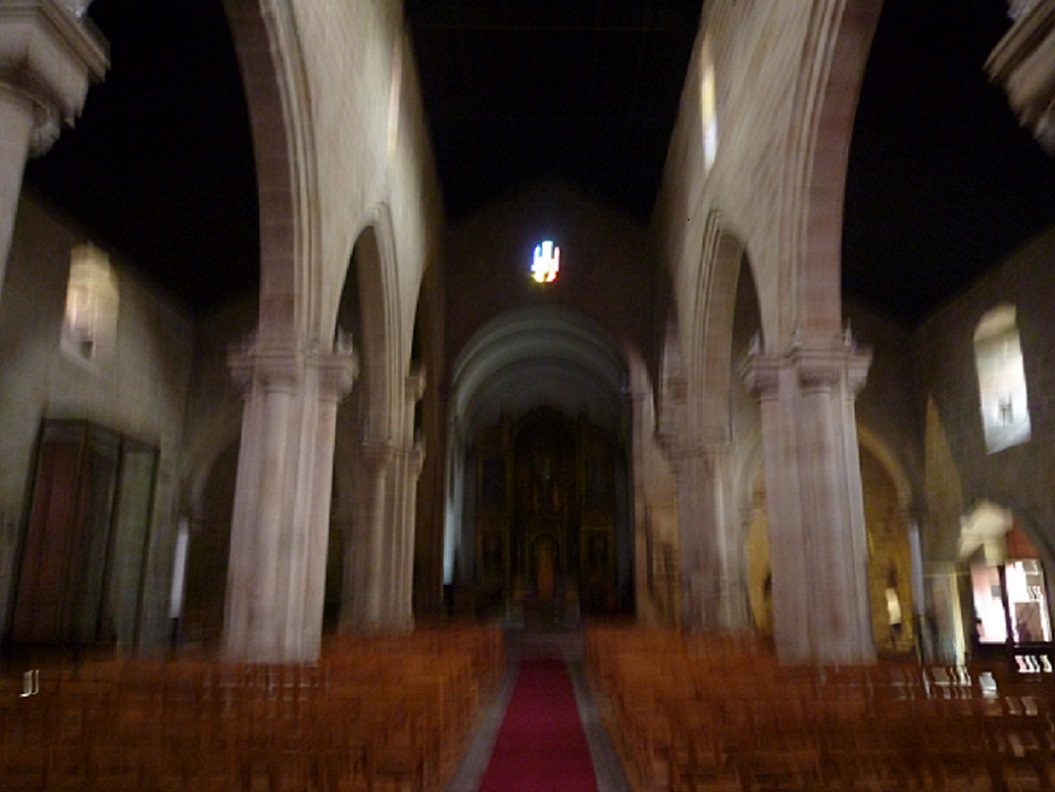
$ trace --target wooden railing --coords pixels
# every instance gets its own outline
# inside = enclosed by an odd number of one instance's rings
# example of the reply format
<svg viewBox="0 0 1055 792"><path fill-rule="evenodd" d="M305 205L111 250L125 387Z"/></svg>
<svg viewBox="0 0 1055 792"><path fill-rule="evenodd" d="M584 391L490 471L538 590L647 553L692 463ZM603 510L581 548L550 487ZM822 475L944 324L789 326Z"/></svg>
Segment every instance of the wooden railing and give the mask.
<svg viewBox="0 0 1055 792"><path fill-rule="evenodd" d="M981 686L974 668L887 662L861 667L786 667L778 664L772 650L748 636L683 634L675 630L595 629L587 632L586 667L596 699L635 790L957 790L1017 790L1052 789L1055 784L1055 738L1052 731L1055 688L1051 682L1020 684L998 679L995 695L990 685Z"/></svg>
<svg viewBox="0 0 1055 792"><path fill-rule="evenodd" d="M48 790L86 792L97 790L207 792L211 790L284 792L382 790L442 791L466 746L481 704L493 693L505 659L500 632L473 628L445 628L398 636L342 636L327 642L321 662L309 665L232 664L203 659L60 662L0 677L0 788L5 792Z"/></svg>

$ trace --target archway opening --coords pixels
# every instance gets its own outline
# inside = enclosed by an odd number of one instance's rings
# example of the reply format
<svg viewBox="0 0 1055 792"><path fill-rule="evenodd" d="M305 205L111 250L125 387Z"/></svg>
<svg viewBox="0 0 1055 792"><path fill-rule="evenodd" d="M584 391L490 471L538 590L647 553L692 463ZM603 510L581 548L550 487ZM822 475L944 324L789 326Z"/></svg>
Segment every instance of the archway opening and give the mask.
<svg viewBox="0 0 1055 792"><path fill-rule="evenodd" d="M232 494L236 485L240 440L236 438L213 460L203 487L197 514L189 527L183 612L180 627L181 639L188 643L210 644L219 640L223 629L233 506Z"/></svg>
<svg viewBox="0 0 1055 792"><path fill-rule="evenodd" d="M461 354L455 368L449 428L445 582L451 607L456 613L566 623L587 613L615 613L633 610L632 532L625 363L606 336L589 321L570 311L546 307L512 312L484 326Z"/></svg>

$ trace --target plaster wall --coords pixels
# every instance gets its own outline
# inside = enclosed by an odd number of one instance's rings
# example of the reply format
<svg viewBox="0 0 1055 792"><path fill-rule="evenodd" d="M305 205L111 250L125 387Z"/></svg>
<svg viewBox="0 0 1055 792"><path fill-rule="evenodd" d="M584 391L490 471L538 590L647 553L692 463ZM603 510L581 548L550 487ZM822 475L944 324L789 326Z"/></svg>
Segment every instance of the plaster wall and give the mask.
<svg viewBox="0 0 1055 792"><path fill-rule="evenodd" d="M85 243L85 233L25 196L20 202L0 310L0 478L0 614L6 615L13 593L17 540L28 518L28 494L38 429L43 418L87 419L159 448L159 466L145 581L144 640L157 641L166 633L166 611L178 502L179 462L194 335L193 317L166 294L135 275L117 254L110 252L110 262L118 282L119 298L116 345L111 363L95 372L69 358L59 347L72 246Z"/></svg>

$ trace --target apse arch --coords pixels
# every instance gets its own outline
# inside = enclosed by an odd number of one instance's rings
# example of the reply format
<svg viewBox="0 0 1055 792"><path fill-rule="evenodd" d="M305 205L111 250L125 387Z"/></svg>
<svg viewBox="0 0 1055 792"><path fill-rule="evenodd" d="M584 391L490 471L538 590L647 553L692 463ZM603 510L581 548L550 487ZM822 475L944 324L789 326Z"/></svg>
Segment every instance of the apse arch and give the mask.
<svg viewBox="0 0 1055 792"><path fill-rule="evenodd" d="M615 425L625 407L627 368L622 354L601 328L582 315L567 309L547 306L510 311L492 320L478 330L459 355L452 369L451 418L467 430L502 408L515 410L545 401L573 415L583 410L603 424ZM578 385L578 391L557 385Z"/></svg>
<svg viewBox="0 0 1055 792"><path fill-rule="evenodd" d="M512 310L491 320L478 329L459 354L451 370L451 386L448 416L447 473L444 542L444 584L454 582L456 558L468 556L471 540L471 506L466 491L469 474L466 469L467 450L476 429L504 416L519 417L538 407L546 407L569 416L585 416L590 422L623 435L629 414L628 371L624 356L606 333L591 320L571 310L551 305ZM465 573L464 562L458 571Z"/></svg>

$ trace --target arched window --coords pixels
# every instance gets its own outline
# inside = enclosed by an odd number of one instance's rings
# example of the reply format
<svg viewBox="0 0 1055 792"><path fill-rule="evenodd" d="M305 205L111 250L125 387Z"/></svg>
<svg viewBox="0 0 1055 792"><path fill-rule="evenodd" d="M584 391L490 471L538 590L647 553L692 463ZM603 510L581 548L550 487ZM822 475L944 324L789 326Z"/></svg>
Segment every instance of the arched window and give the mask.
<svg viewBox="0 0 1055 792"><path fill-rule="evenodd" d="M78 362L95 367L104 363L111 358L115 346L118 303L118 288L107 254L91 245L83 245L72 248L64 321L62 328L61 347L67 355Z"/></svg>
<svg viewBox="0 0 1055 792"><path fill-rule="evenodd" d="M981 411L987 450L992 453L1029 441L1031 434L1025 375L1014 306L1005 304L992 309L981 318L974 335L974 345L979 387Z"/></svg>
<svg viewBox="0 0 1055 792"><path fill-rule="evenodd" d="M700 104L702 141L705 172L710 170L716 158L718 146L718 125L716 103L716 86L715 71L710 36L706 34L701 48L700 67Z"/></svg>

